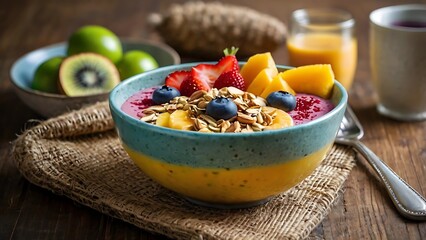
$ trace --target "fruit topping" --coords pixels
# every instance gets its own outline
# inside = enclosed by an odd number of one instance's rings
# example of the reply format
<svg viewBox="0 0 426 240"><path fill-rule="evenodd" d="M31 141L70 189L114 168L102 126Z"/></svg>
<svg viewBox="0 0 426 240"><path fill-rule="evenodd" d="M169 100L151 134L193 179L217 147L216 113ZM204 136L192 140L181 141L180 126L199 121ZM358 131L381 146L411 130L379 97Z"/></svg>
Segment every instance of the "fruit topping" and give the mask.
<svg viewBox="0 0 426 240"><path fill-rule="evenodd" d="M266 87L262 93L260 95L261 97L266 98L271 93L275 91L285 91L291 93L292 95L296 95L296 93L281 76L280 73L273 78L271 83L268 85Z"/></svg>
<svg viewBox="0 0 426 240"><path fill-rule="evenodd" d="M252 82L261 71L266 68L270 68L273 71L271 75L272 77L276 75L277 75L278 71L274 60L270 52L265 52L267 53L262 53L256 54L250 57L245 65L242 67L240 72L246 82L246 86L250 86Z"/></svg>
<svg viewBox="0 0 426 240"><path fill-rule="evenodd" d="M157 119L156 120L155 124L158 126L166 127L170 127L170 115L172 115L168 112L164 112L160 114L159 114Z"/></svg>
<svg viewBox="0 0 426 240"><path fill-rule="evenodd" d="M209 89L213 87L215 82L219 77L223 73L230 71L239 71L239 67L238 62L234 54L238 51L238 48L231 48L231 50L226 49L224 50L225 56L220 59L216 64L200 64L192 68L191 72L192 76L195 80L199 82L207 85Z"/></svg>
<svg viewBox="0 0 426 240"><path fill-rule="evenodd" d="M293 121L286 112L276 108L266 106L266 100L251 93L245 92L234 87L226 87L221 89L212 88L211 90L207 91L202 90L195 92L189 97L183 95L176 97L167 103L159 105L154 105L142 110L141 121L153 124L177 129L181 129L202 132L222 133L229 132L252 132L277 129L294 125ZM170 113L170 117L169 115L163 113Z"/></svg>
<svg viewBox="0 0 426 240"><path fill-rule="evenodd" d="M214 87L218 79L222 76L222 79L217 83L217 87L224 87L233 86L245 90L244 80L242 78L239 73L239 66L238 61L235 55L239 48L232 47L231 49L225 49L224 52L225 56L220 59L216 64L205 63L199 64L187 71L179 70L171 73L166 77L165 82L166 85L178 89L182 95L189 97L193 92L200 90L205 90L207 91Z"/></svg>
<svg viewBox="0 0 426 240"><path fill-rule="evenodd" d="M265 68L258 74L248 87L247 90L247 91L252 93L256 95L261 95L261 94L268 85L271 84L273 78L276 74L276 73L275 69L267 68Z"/></svg>
<svg viewBox="0 0 426 240"><path fill-rule="evenodd" d="M192 68L192 77L198 81L206 83L210 88L212 88L214 84L214 83L222 73L230 71L234 68L234 63L233 58L228 57L224 57L216 64L200 64Z"/></svg>
<svg viewBox="0 0 426 240"><path fill-rule="evenodd" d="M120 82L120 79L118 71L114 64L107 58L101 55L93 53L81 53L69 57L64 60L63 61L60 67L59 76L60 89L68 96L79 96L103 93L110 91Z"/></svg>
<svg viewBox="0 0 426 240"><path fill-rule="evenodd" d="M296 108L296 97L291 94L287 92L283 91L276 91L271 93L270 93L266 99L269 106L271 106L282 110L288 112Z"/></svg>
<svg viewBox="0 0 426 240"><path fill-rule="evenodd" d="M177 110L170 114L169 120L169 124L170 128L181 130L191 130L193 126L193 122L190 118L189 112L185 110Z"/></svg>
<svg viewBox="0 0 426 240"><path fill-rule="evenodd" d="M165 85L176 88L176 89L180 90L181 85L184 80L188 79L191 75L191 71L186 71L180 70L171 73L166 77L165 81Z"/></svg>
<svg viewBox="0 0 426 240"><path fill-rule="evenodd" d="M213 87L219 89L223 88L224 87L235 87L241 90L246 90L245 82L243 78L239 72L235 70L233 70L221 74L217 80L215 82Z"/></svg>
<svg viewBox="0 0 426 240"><path fill-rule="evenodd" d="M222 119L227 120L233 117L237 116L238 108L237 110L237 105L231 100L225 97L217 97L209 102L207 105L206 110L206 114L212 117L216 120Z"/></svg>
<svg viewBox="0 0 426 240"><path fill-rule="evenodd" d="M332 70L331 65L327 64L316 64L314 65L308 65L295 68L285 71L279 74L288 84L295 91L299 93L306 93L315 95L326 99L330 97L334 84L334 74Z"/></svg>
<svg viewBox="0 0 426 240"><path fill-rule="evenodd" d="M270 130L279 129L287 127L293 126L294 124L292 117L287 113L279 109L274 108L270 107L264 107L264 108L274 112L274 118L271 124L265 127L265 130Z"/></svg>
<svg viewBox="0 0 426 240"><path fill-rule="evenodd" d="M152 101L153 100L155 104L161 104L166 103L173 99L175 97L180 96L180 93L176 88L164 85L164 86L161 87L154 90L152 97Z"/></svg>
<svg viewBox="0 0 426 240"><path fill-rule="evenodd" d="M231 70L240 72L240 69L237 58L236 57L236 53L237 53L239 49L233 46L231 49L227 48L223 51L225 56L220 60L219 61L219 62L224 61L228 62L232 62L233 65Z"/></svg>
<svg viewBox="0 0 426 240"><path fill-rule="evenodd" d="M189 77L183 81L180 87L180 91L181 95L188 96L190 96L195 92L199 90L203 90L207 91L211 89L210 88L206 83L199 79L191 76Z"/></svg>

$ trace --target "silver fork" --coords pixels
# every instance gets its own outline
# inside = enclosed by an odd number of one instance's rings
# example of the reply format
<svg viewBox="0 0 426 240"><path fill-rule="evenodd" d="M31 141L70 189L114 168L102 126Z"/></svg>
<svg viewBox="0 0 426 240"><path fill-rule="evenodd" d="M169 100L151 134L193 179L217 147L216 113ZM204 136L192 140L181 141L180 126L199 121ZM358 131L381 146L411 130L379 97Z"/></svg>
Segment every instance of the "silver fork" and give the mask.
<svg viewBox="0 0 426 240"><path fill-rule="evenodd" d="M348 145L353 147L360 153L361 153L379 176L385 186L387 191L398 211L406 218L414 220L426 220L426 199L421 195L407 183L402 179L365 145L360 140L364 134L361 124L350 107L348 106L336 137L335 142L339 144Z"/></svg>

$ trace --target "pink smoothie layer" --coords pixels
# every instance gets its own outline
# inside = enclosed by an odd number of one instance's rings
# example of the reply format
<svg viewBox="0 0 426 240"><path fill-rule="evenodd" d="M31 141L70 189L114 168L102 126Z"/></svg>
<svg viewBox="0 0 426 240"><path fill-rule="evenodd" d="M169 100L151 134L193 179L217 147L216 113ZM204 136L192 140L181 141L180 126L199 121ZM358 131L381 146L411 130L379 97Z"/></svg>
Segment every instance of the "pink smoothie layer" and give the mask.
<svg viewBox="0 0 426 240"><path fill-rule="evenodd" d="M138 118L142 118L141 111L144 109L152 105L153 105L152 97L153 91L158 87L154 87L152 88L148 88L140 91L133 95L124 102L121 108L122 111L128 114L133 117Z"/></svg>
<svg viewBox="0 0 426 240"><path fill-rule="evenodd" d="M329 101L313 95L307 94L297 94L296 96L297 104L295 109L289 112L290 116L293 118L295 126L296 125L308 122L318 118L324 115L333 109L334 105ZM137 118L141 118L141 111L149 106L153 105L152 94L156 87L152 87L154 88L145 89L133 95L123 103L121 109L128 114L133 117Z"/></svg>
<svg viewBox="0 0 426 240"><path fill-rule="evenodd" d="M293 118L295 126L296 125L304 123L311 121L320 117L331 111L335 106L328 100L326 100L314 95L300 93L296 95L297 103L296 108L288 113Z"/></svg>

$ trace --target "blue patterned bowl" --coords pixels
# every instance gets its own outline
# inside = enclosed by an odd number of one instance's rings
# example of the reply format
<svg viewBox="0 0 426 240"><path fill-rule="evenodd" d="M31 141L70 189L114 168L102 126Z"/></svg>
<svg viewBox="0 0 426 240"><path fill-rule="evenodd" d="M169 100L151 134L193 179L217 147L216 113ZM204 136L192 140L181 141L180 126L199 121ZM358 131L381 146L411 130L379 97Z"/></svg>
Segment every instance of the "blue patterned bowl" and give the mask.
<svg viewBox="0 0 426 240"><path fill-rule="evenodd" d="M278 130L248 133L204 133L176 130L152 125L141 121L128 115L121 110L122 104L133 94L143 89L164 84L165 77L170 73L179 69L189 69L199 63L192 63L165 67L135 76L119 84L110 94L110 107L113 119L119 136L126 151L140 169L151 178L163 186L176 192L192 201L203 205L222 208L238 208L258 205L296 185L312 173L325 157L332 145L342 119L347 102L347 94L343 87L336 80L331 99L335 106L333 110L325 115L311 122ZM278 66L279 71L283 71L289 67Z"/></svg>

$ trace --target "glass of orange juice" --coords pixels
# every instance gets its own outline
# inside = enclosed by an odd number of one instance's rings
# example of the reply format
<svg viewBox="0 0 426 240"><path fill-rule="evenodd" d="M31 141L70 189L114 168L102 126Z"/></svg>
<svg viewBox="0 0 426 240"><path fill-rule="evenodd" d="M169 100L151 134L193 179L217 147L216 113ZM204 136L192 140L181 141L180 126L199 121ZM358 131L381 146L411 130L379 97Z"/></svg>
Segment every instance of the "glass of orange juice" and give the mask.
<svg viewBox="0 0 426 240"><path fill-rule="evenodd" d="M355 21L350 13L340 9L318 8L312 9L300 9L293 12L291 17L289 35L287 41L287 45L289 56L289 65L297 67L298 66L313 64L331 64L336 78L348 91L352 84L355 72L357 60L357 41L355 35Z"/></svg>

